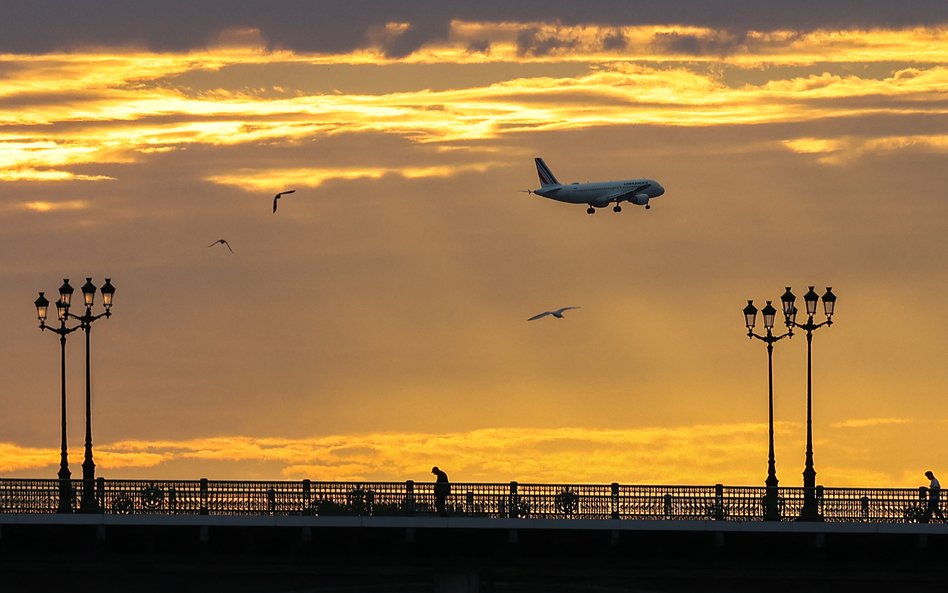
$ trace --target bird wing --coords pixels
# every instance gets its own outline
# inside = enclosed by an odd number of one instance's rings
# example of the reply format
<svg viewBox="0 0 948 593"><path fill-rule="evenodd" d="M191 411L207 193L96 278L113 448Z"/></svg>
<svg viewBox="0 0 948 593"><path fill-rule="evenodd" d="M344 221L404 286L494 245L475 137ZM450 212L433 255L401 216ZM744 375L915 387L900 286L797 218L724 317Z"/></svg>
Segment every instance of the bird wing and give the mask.
<svg viewBox="0 0 948 593"><path fill-rule="evenodd" d="M234 251L226 240L221 240L221 244L222 243L227 246L227 247L231 253L234 253Z"/></svg>
<svg viewBox="0 0 948 593"><path fill-rule="evenodd" d="M273 213L275 213L277 209L277 202L280 196L280 194L276 194L273 199Z"/></svg>
<svg viewBox="0 0 948 593"><path fill-rule="evenodd" d="M555 313L560 314L568 310L581 308L578 306L567 306L569 307L564 307L557 310L556 311Z"/></svg>
<svg viewBox="0 0 948 593"><path fill-rule="evenodd" d="M528 321L530 321L538 319L551 314L552 313L547 311L536 315L528 319Z"/></svg>
<svg viewBox="0 0 948 593"><path fill-rule="evenodd" d="M219 243L219 241L215 241L206 247L212 247L218 243Z"/></svg>

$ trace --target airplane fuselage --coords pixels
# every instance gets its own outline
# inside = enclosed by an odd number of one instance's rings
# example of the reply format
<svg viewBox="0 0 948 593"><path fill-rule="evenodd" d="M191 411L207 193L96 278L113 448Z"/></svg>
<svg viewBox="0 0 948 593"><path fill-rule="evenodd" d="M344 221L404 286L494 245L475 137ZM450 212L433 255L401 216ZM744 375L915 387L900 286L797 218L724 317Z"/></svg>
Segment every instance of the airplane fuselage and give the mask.
<svg viewBox="0 0 948 593"><path fill-rule="evenodd" d="M644 178L635 179L603 182L560 184L542 187L533 191L538 195L551 199L563 202L577 204L587 204L594 207L601 208L618 201L626 201L641 205L647 204L650 199L656 198L664 194L665 190L656 180Z"/></svg>
<svg viewBox="0 0 948 593"><path fill-rule="evenodd" d="M615 204L613 211L621 212L621 203L626 202L650 208L649 201L664 194L665 190L657 181L647 178L630 179L616 181L596 182L561 184L541 157L535 157L535 163L541 187L530 192L546 198L567 203L588 205L587 213L592 214L595 208L602 208L610 204Z"/></svg>

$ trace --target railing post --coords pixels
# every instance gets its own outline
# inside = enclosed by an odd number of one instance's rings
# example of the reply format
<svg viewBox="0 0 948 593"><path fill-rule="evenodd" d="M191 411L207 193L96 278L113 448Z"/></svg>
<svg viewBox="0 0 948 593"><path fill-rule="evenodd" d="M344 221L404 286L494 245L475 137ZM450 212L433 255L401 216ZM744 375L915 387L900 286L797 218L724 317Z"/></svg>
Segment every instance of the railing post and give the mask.
<svg viewBox="0 0 948 593"><path fill-rule="evenodd" d="M308 479L304 479L302 483L302 491L303 503L302 514L308 514L310 510L311 492L311 481Z"/></svg>
<svg viewBox="0 0 948 593"><path fill-rule="evenodd" d="M416 506L414 487L414 480L407 480L406 482L405 511L409 516L413 516L415 514Z"/></svg>
<svg viewBox="0 0 948 593"><path fill-rule="evenodd" d="M518 484L516 481L511 481L509 494L508 515L511 518L517 518L519 515L519 507Z"/></svg>
<svg viewBox="0 0 948 593"><path fill-rule="evenodd" d="M98 508L103 514L105 511L104 501L105 495L105 479L102 477L97 477L95 484L96 484L95 491L95 499L97 503Z"/></svg>
<svg viewBox="0 0 948 593"><path fill-rule="evenodd" d="M200 507L199 514L204 515L209 515L208 502L208 478L200 478Z"/></svg>
<svg viewBox="0 0 948 593"><path fill-rule="evenodd" d="M620 519L619 508L619 485L616 481L611 484L611 494L610 498L611 514L612 519Z"/></svg>
<svg viewBox="0 0 948 593"><path fill-rule="evenodd" d="M724 486L721 484L715 484L715 499L713 513L713 518L716 520L724 520Z"/></svg>

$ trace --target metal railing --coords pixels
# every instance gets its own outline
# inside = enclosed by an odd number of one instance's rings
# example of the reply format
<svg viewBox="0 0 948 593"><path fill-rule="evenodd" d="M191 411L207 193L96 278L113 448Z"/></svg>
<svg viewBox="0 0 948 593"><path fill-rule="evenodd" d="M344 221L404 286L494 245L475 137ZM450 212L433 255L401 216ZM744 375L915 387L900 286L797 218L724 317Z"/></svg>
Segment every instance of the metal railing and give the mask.
<svg viewBox="0 0 948 593"><path fill-rule="evenodd" d="M107 514L198 515L422 516L435 514L434 482L319 482L309 481L111 480L97 479L94 492L100 511ZM452 483L446 506L451 516L502 518L763 521L766 487L654 485L523 484L511 483ZM819 513L826 522L909 523L924 521L928 489L836 488L818 487L816 493ZM82 480L72 480L61 490L59 479L0 479L0 514L56 514L61 491L68 495L68 507L78 513ZM778 506L783 521L791 521L801 513L804 496L803 488L778 488Z"/></svg>

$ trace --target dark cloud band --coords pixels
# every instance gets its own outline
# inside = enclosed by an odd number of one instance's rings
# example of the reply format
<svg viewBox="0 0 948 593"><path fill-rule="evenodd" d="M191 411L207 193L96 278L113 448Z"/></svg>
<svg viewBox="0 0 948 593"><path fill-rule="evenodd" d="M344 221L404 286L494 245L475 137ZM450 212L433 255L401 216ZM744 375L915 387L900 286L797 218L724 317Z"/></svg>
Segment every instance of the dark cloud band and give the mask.
<svg viewBox="0 0 948 593"><path fill-rule="evenodd" d="M675 2L635 2L624 0L590 0L579 4L570 0L484 0L474 3L458 0L415 0L407 3L378 0L327 1L281 0L266 3L255 0L104 0L78 3L71 0L7 0L0 15L0 52L40 53L86 46L141 46L154 51L181 51L205 47L223 31L234 28L258 29L269 47L318 52L348 51L368 45L368 31L394 21L409 26L381 49L391 57L405 56L424 44L446 38L452 20L488 22L557 23L568 25L626 26L656 24L696 25L737 31L758 30L800 30L874 27L891 28L948 23L948 4L942 0L906 0L896 3L886 0L800 0L791 4L750 0L682 0ZM543 45L532 48L526 39L523 51L542 51ZM621 37L609 40L610 46L621 47Z"/></svg>

